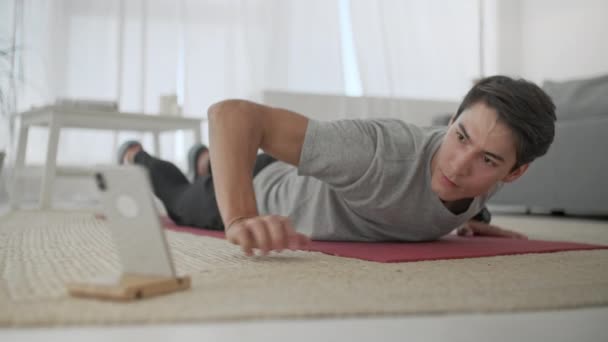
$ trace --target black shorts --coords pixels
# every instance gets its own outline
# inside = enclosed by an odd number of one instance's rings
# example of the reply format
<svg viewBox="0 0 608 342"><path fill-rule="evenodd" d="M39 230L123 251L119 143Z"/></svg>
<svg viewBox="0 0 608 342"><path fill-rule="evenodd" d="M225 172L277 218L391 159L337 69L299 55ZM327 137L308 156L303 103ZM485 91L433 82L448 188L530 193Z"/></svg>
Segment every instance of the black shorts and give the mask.
<svg viewBox="0 0 608 342"><path fill-rule="evenodd" d="M213 182L213 175L200 177L192 184L190 188L181 195L173 212L168 211L170 216L177 224L216 230L224 230L224 226L216 199L216 195ZM266 154L259 154L256 159L253 169L253 177L255 178L263 169L278 160Z"/></svg>

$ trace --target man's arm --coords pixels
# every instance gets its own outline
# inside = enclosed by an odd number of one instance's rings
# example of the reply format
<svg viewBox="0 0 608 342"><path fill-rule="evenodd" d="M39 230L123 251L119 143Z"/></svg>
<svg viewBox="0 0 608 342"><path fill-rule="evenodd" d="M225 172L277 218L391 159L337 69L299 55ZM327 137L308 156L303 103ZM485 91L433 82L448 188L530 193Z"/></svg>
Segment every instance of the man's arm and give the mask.
<svg viewBox="0 0 608 342"><path fill-rule="evenodd" d="M247 255L252 255L252 248L259 248L264 255L271 250L280 250L293 247L297 248L309 241L306 236L296 233L288 218L274 215L259 217L253 187L252 171L259 148L281 161L298 166L309 118L296 113L241 100L227 100L212 105L208 110L210 137L210 157L217 202L225 226L227 239L232 243L240 245Z"/></svg>
<svg viewBox="0 0 608 342"><path fill-rule="evenodd" d="M462 236L480 236L499 237L519 239L527 239L527 236L521 233L502 228L491 224L475 220L469 220L466 224L461 227L457 229L457 235Z"/></svg>

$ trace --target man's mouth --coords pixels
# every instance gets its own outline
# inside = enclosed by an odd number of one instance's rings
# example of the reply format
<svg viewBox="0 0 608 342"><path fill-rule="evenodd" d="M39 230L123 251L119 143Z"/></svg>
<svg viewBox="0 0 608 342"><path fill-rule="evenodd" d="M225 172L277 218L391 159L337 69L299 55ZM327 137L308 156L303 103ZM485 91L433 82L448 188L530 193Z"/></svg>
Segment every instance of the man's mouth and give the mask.
<svg viewBox="0 0 608 342"><path fill-rule="evenodd" d="M441 178L444 184L451 187L458 187L458 185L447 177L442 171L441 173Z"/></svg>

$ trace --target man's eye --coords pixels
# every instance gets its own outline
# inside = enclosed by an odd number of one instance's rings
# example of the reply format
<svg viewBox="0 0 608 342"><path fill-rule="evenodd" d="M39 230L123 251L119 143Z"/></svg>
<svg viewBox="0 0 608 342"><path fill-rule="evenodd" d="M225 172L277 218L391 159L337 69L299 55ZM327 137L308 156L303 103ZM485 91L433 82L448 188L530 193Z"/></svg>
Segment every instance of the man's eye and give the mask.
<svg viewBox="0 0 608 342"><path fill-rule="evenodd" d="M484 163L488 164L490 166L496 166L496 163L491 159L486 156L484 156Z"/></svg>
<svg viewBox="0 0 608 342"><path fill-rule="evenodd" d="M464 134L463 136L460 132L456 132L457 138L459 141L463 142L465 139Z"/></svg>

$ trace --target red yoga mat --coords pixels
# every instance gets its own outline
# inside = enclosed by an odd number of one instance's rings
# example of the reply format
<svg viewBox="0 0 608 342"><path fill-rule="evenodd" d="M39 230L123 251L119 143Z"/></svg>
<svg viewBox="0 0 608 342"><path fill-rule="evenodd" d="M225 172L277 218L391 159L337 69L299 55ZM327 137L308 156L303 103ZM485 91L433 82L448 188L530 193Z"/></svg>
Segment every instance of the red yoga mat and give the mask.
<svg viewBox="0 0 608 342"><path fill-rule="evenodd" d="M608 249L608 246L577 243L534 240L526 240L491 237L463 237L452 235L448 235L437 241L429 242L346 242L312 241L306 250L320 252L331 255L385 263L467 258L507 255L534 253L546 253L563 251L601 249ZM198 235L224 239L224 232L190 227L178 226L168 221L163 222L167 228L175 231L186 232Z"/></svg>

